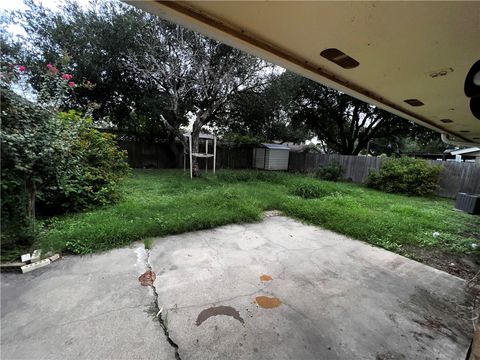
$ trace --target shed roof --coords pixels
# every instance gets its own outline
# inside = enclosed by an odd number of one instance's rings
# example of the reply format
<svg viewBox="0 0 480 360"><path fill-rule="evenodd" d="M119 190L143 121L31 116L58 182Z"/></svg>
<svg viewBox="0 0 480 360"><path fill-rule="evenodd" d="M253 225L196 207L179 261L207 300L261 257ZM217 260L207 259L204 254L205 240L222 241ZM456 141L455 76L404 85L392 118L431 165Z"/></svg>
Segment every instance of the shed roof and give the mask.
<svg viewBox="0 0 480 360"><path fill-rule="evenodd" d="M286 145L282 144L266 143L262 143L261 145L266 148L271 149L289 150L289 147Z"/></svg>

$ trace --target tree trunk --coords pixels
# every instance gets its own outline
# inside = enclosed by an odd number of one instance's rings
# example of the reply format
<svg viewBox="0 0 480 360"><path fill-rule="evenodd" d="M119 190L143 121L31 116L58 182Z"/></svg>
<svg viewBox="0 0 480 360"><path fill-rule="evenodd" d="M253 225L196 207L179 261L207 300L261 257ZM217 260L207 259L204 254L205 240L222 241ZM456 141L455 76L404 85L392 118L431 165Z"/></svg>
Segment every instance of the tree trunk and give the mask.
<svg viewBox="0 0 480 360"><path fill-rule="evenodd" d="M193 125L192 134L191 132L192 148L192 153L198 153L199 151L199 137L201 128L201 124L200 127L195 120L195 122ZM193 177L200 177L201 173L200 172L200 168L198 162L198 158L196 157L192 157L192 167Z"/></svg>
<svg viewBox="0 0 480 360"><path fill-rule="evenodd" d="M27 205L27 212L28 220L32 228L34 234L35 232L35 215L36 217L35 210L36 189L36 185L34 181L27 180L27 184L26 184L28 200Z"/></svg>
<svg viewBox="0 0 480 360"><path fill-rule="evenodd" d="M169 148L172 154L173 161L169 163L169 167L177 168L178 167L179 155L179 150L177 146L176 137L173 133L172 135L170 135L168 140L169 142Z"/></svg>

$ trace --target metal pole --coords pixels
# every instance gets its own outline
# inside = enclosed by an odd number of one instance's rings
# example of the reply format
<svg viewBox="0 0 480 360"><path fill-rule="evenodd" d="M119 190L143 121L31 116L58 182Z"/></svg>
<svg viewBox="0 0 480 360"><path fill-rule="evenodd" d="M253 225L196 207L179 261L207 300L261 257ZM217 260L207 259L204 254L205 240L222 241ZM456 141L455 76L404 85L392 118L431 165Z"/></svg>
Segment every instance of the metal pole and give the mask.
<svg viewBox="0 0 480 360"><path fill-rule="evenodd" d="M213 165L213 172L215 175L216 165L216 136L214 136L214 148Z"/></svg>
<svg viewBox="0 0 480 360"><path fill-rule="evenodd" d="M208 170L208 157L205 157L205 171L207 174ZM206 140L206 145L205 154L208 155L208 140Z"/></svg>
<svg viewBox="0 0 480 360"><path fill-rule="evenodd" d="M193 172L192 155L192 138L191 134L188 136L189 140L189 146L190 168L190 178L193 179Z"/></svg>

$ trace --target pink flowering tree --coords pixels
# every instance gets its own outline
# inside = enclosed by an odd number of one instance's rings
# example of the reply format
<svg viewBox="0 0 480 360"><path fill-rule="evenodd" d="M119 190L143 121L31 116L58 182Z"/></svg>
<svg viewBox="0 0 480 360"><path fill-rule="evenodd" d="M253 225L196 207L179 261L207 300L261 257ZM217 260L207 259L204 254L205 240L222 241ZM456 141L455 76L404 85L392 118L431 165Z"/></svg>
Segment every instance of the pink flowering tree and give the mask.
<svg viewBox="0 0 480 360"><path fill-rule="evenodd" d="M2 116L1 138L2 212L2 243L11 239L30 239L35 236L35 203L40 193L55 179L60 178L71 166L72 151L85 126L85 121L80 118L78 121L66 121L59 112L64 96L78 86L72 74L62 72L52 64L46 65L42 77L43 83L38 93L32 93L32 88L28 87L29 69L23 65L7 64L2 66L2 76L0 81ZM13 224L10 228L15 229L15 233L5 237L6 229L3 224ZM32 94L28 98L27 93ZM22 233L17 229L23 229Z"/></svg>

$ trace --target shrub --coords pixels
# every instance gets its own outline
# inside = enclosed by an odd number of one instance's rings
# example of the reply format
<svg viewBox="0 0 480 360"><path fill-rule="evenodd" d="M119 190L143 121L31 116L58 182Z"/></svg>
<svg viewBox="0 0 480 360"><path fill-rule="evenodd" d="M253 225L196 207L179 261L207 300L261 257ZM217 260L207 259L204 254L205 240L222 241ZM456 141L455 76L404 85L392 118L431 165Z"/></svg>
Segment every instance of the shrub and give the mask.
<svg viewBox="0 0 480 360"><path fill-rule="evenodd" d="M57 213L78 210L95 205L108 203L115 199L117 182L128 170L125 153L118 150L113 136L91 128L91 120L83 118L75 112L60 113L24 99L2 86L1 91L2 124L1 133L1 161L2 165L1 208L2 221L1 225L2 251L27 246L35 239L35 220L37 205L39 210Z"/></svg>
<svg viewBox="0 0 480 360"><path fill-rule="evenodd" d="M330 181L337 181L342 177L344 173L344 169L342 165L341 165L337 162L331 162L331 163L318 169L315 173L315 177L325 180Z"/></svg>
<svg viewBox="0 0 480 360"><path fill-rule="evenodd" d="M307 199L311 199L318 198L328 195L330 191L326 189L317 181L312 181L305 180L294 183L291 190L291 194Z"/></svg>
<svg viewBox="0 0 480 360"><path fill-rule="evenodd" d="M116 187L119 180L128 173L129 167L126 158L126 152L118 148L114 135L102 132L91 127L92 120L83 118L74 111L60 113L58 117L70 127L79 128L78 134L70 150L67 162L67 169L56 180L54 184L43 191L40 198L40 205L42 210L51 213L71 211L77 211L99 205L103 205L113 202L117 197Z"/></svg>
<svg viewBox="0 0 480 360"><path fill-rule="evenodd" d="M391 193L402 193L412 195L427 195L433 193L436 189L438 185L439 175L443 168L441 165L430 165L426 160L405 157L394 159L389 159L385 161L379 172L371 172L367 181L367 186Z"/></svg>
<svg viewBox="0 0 480 360"><path fill-rule="evenodd" d="M2 123L1 134L1 159L2 167L1 171L2 179L1 195L2 215L2 249L14 243L24 245L32 240L34 233L35 203L39 191L49 184L63 172L66 167L68 155L77 132L76 128L69 128L53 113L22 98L6 88L2 87L1 92Z"/></svg>

